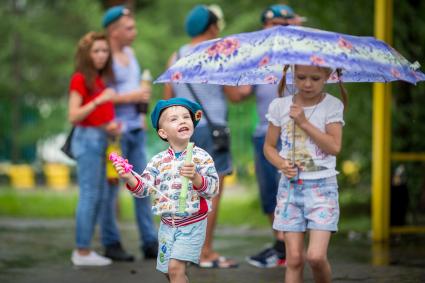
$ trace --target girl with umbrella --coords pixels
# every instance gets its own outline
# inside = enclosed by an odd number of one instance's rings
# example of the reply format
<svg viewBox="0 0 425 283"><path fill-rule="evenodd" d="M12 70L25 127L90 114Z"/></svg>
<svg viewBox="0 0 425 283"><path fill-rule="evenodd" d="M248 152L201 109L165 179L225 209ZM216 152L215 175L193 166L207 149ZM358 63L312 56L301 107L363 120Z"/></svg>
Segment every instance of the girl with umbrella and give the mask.
<svg viewBox="0 0 425 283"><path fill-rule="evenodd" d="M314 66L294 65L294 81L297 91L294 96L288 96L274 99L270 106L266 116L269 122L264 148L265 157L282 173L279 185L273 228L285 233L286 258L287 269L285 276L286 282L302 282L305 259L310 265L316 282L331 282L331 269L327 257L327 251L331 234L337 231L337 225L339 217L338 192L336 164L336 156L341 150L344 105L339 99L323 91L324 87L332 72L330 68ZM307 231L309 231L309 244L304 256L304 241ZM285 73L279 87L280 92L285 88ZM280 136L283 147L278 151L277 146ZM344 104L347 98L345 92L341 87Z"/></svg>

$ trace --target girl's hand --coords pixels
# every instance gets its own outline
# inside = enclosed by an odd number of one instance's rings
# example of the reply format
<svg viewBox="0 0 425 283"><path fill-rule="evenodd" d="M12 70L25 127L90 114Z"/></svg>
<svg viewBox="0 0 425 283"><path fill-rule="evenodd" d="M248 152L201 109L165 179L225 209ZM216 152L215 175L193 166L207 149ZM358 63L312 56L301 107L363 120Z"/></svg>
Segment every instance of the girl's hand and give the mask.
<svg viewBox="0 0 425 283"><path fill-rule="evenodd" d="M303 108L297 104L296 105L295 103L290 106L290 110L289 115L293 120L294 118L295 123L300 126L302 124L306 122L307 122Z"/></svg>
<svg viewBox="0 0 425 283"><path fill-rule="evenodd" d="M188 178L193 181L195 178L197 174L194 162L189 164L185 164L181 167L180 171L180 175Z"/></svg>
<svg viewBox="0 0 425 283"><path fill-rule="evenodd" d="M283 159L278 169L289 179L294 177L296 176L298 172L298 168L295 166L289 161L285 159Z"/></svg>
<svg viewBox="0 0 425 283"><path fill-rule="evenodd" d="M116 160L113 164L120 177L120 178L124 179L127 183L133 178L136 178L130 173L132 172L127 172L126 174L124 167L123 167L121 162L117 161Z"/></svg>
<svg viewBox="0 0 425 283"><path fill-rule="evenodd" d="M120 135L121 133L122 124L119 122L115 121L111 121L105 126L105 130L109 135L116 136Z"/></svg>

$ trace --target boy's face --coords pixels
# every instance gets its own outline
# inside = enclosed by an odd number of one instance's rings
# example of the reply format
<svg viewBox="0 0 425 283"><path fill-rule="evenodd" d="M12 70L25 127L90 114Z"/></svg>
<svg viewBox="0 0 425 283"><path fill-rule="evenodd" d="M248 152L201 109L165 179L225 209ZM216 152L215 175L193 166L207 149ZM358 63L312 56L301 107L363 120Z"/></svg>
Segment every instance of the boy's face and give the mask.
<svg viewBox="0 0 425 283"><path fill-rule="evenodd" d="M158 134L164 139L167 139L170 144L172 144L184 142L188 142L194 131L194 127L192 119L189 111L187 108L180 106L172 106L165 109L160 116L158 124L159 124Z"/></svg>

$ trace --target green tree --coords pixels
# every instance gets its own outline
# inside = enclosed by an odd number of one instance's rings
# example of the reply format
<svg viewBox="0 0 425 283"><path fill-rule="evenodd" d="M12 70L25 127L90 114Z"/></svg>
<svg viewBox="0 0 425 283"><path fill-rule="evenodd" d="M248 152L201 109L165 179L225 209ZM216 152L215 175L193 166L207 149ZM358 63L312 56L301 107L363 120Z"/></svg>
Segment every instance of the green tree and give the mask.
<svg viewBox="0 0 425 283"><path fill-rule="evenodd" d="M80 0L73 1L59 0L54 1L42 0L32 0L24 1L13 0L0 2L0 8L3 23L0 27L0 32L2 39L2 47L0 51L0 120L2 127L0 134L0 158L9 159L16 162L31 159L31 155L25 155L25 148L34 149L35 141L61 131L66 127L66 102L68 81L72 71L74 51L78 38L90 29L97 28L101 13L100 7L97 2Z"/></svg>

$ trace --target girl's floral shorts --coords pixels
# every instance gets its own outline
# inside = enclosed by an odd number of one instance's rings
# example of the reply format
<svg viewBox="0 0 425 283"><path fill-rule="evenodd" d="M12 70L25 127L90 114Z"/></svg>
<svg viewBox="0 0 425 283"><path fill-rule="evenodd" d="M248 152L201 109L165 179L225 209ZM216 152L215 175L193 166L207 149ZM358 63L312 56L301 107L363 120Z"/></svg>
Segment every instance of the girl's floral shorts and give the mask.
<svg viewBox="0 0 425 283"><path fill-rule="evenodd" d="M338 188L336 176L321 179L296 181L291 182L283 175L279 183L279 185L273 228L279 231L292 232L305 232L306 229L313 230L320 230L336 232L340 213L339 209L338 194Z"/></svg>

